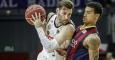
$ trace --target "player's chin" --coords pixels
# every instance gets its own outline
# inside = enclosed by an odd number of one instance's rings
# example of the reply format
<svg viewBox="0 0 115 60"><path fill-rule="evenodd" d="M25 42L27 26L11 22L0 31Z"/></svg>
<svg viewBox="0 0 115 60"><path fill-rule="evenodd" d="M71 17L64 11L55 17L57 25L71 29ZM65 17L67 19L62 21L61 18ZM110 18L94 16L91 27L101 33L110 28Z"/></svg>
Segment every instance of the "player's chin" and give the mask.
<svg viewBox="0 0 115 60"><path fill-rule="evenodd" d="M85 23L88 21L85 17L83 20L84 24Z"/></svg>
<svg viewBox="0 0 115 60"><path fill-rule="evenodd" d="M63 21L63 23L64 25L68 23L70 21Z"/></svg>
<svg viewBox="0 0 115 60"><path fill-rule="evenodd" d="M84 24L86 21L87 20L83 20Z"/></svg>

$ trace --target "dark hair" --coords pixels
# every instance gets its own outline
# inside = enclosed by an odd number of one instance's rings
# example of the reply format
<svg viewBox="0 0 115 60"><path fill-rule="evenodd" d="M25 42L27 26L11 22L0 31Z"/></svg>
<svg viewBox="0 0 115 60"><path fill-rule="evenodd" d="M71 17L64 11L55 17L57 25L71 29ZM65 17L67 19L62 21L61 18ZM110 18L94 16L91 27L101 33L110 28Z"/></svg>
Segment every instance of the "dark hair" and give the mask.
<svg viewBox="0 0 115 60"><path fill-rule="evenodd" d="M97 2L90 2L85 6L88 7L86 6L93 8L94 8L94 13L99 14L100 14L100 15L99 19L102 15L103 13L103 8L101 4Z"/></svg>
<svg viewBox="0 0 115 60"><path fill-rule="evenodd" d="M57 8L62 8L64 6L69 9L72 9L74 6L72 1L68 0L61 0L58 4Z"/></svg>

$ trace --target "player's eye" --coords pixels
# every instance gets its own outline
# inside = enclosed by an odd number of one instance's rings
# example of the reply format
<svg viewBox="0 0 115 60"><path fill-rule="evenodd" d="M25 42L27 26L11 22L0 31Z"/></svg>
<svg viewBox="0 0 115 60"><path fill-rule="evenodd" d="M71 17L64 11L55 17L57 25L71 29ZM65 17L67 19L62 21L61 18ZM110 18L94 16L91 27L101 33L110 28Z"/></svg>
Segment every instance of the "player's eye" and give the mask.
<svg viewBox="0 0 115 60"><path fill-rule="evenodd" d="M71 13L69 13L68 16L71 16Z"/></svg>

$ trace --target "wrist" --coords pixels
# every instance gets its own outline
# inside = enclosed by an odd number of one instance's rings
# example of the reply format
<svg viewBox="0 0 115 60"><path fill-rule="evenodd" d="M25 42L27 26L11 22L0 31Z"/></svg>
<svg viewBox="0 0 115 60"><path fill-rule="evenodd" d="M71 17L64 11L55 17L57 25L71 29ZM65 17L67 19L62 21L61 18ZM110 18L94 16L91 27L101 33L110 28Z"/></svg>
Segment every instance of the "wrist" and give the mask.
<svg viewBox="0 0 115 60"><path fill-rule="evenodd" d="M39 25L35 25L36 30L37 28L41 28L43 26Z"/></svg>

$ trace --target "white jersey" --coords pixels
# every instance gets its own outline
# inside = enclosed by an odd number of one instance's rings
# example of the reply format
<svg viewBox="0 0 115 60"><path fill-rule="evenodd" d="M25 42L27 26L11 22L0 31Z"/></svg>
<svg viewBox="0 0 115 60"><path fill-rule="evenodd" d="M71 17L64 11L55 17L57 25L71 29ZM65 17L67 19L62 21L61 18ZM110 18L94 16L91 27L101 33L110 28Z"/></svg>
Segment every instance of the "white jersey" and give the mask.
<svg viewBox="0 0 115 60"><path fill-rule="evenodd" d="M37 58L37 60L64 60L64 56L59 55L57 51L55 50L50 53L49 54L43 46L43 49L39 54ZM54 21L55 23L56 17L58 15L53 15L50 19L47 25L47 28L45 28L49 30L47 30L48 32L49 40L53 38L54 36L55 38L55 35L59 32L57 26L56 28Z"/></svg>

